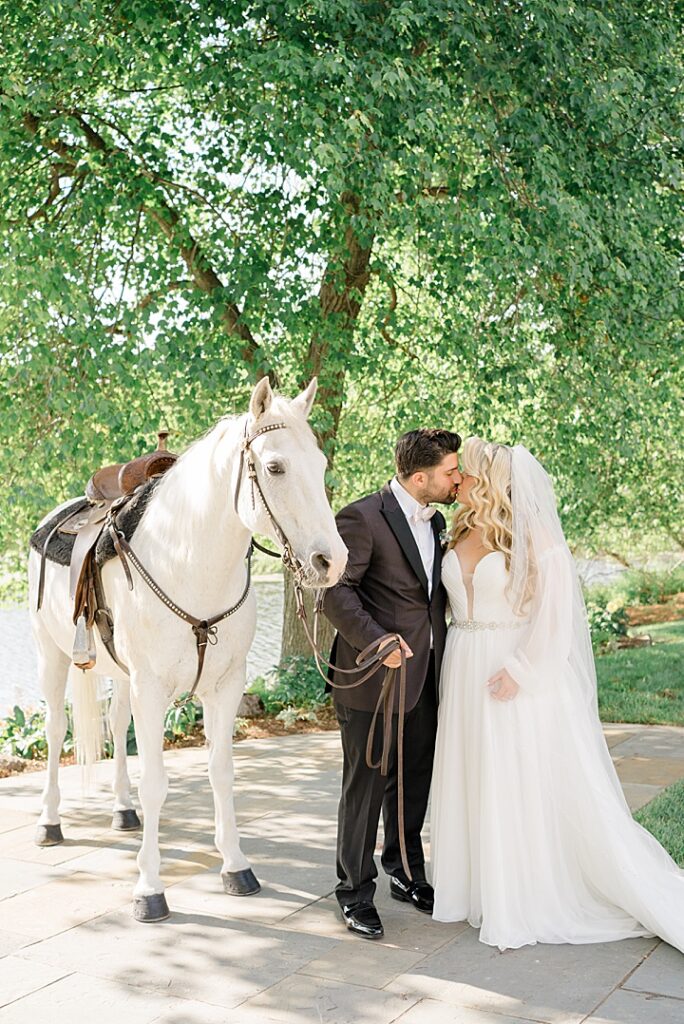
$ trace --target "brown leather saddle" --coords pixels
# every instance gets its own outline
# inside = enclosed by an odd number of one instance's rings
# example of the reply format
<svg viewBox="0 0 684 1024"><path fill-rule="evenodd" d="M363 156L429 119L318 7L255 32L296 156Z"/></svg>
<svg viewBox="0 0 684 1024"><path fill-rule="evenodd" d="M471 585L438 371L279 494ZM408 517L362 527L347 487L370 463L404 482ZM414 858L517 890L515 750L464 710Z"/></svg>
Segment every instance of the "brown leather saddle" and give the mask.
<svg viewBox="0 0 684 1024"><path fill-rule="evenodd" d="M97 625L106 647L110 649L110 624L105 621L108 617L108 609L102 606L102 590L95 558L95 548L105 528L108 515L124 506L127 500L143 485L168 471L177 459L178 455L167 450L168 430L158 432L158 445L156 450L138 457L128 462L106 466L94 473L86 486L84 503L75 511L71 510L48 535L43 545L37 607L41 607L44 589L45 565L49 543L56 531L75 536L69 567L69 592L73 605L73 622L77 625L72 659L77 666L91 669L96 662L92 631L93 623Z"/></svg>

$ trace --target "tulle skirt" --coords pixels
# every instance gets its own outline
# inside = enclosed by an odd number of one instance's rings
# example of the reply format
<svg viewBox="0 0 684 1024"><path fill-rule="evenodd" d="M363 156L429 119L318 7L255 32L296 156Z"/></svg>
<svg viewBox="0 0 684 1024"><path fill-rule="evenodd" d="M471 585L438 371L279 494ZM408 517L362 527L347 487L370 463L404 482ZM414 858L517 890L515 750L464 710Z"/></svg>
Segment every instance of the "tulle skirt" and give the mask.
<svg viewBox="0 0 684 1024"><path fill-rule="evenodd" d="M617 779L595 710L585 704L571 678L552 679L535 695L521 690L509 703L493 700L485 684L517 642L516 630L460 631L450 627L441 675L439 719L433 777L431 821L431 866L435 896L434 919L441 921L468 921L480 931L482 942L504 949L537 943L590 943L657 934L684 952L684 874L657 841L633 820Z"/></svg>

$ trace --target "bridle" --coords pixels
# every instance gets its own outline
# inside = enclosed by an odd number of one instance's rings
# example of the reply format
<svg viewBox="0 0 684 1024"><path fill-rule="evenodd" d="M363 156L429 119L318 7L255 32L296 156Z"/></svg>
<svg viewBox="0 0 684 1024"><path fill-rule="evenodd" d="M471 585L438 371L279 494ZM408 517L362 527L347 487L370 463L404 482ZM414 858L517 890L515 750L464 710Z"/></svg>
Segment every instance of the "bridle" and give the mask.
<svg viewBox="0 0 684 1024"><path fill-rule="evenodd" d="M260 501L282 551L273 551L252 539L246 555L247 569L246 585L239 600L225 611L208 619L200 619L181 608L164 592L141 562L116 524L117 516L123 506L117 502L109 512L105 523L123 567L129 588L133 590L133 580L127 562L132 564L142 579L167 607L191 626L196 638L197 654L197 672L190 691L174 703L178 708L194 697L202 674L207 646L218 644L217 624L236 613L246 600L251 586L251 559L254 548L280 560L291 574L296 602L296 615L300 620L320 675L332 687L338 689L356 688L368 680L391 653L400 651L399 670L387 668L370 725L366 749L366 762L369 768L379 768L382 775L388 774L392 740L393 712L398 679L397 757L398 825L402 866L408 878L412 878L406 850L404 819L403 745L406 708L406 657L399 634L387 633L370 644L357 656L357 668L343 669L335 666L322 654L318 640L318 627L323 608L323 588L315 593L313 629L309 625L304 598L304 581L308 574L272 510L260 482L252 446L257 438L267 433L286 428L286 422L275 422L250 431L246 422L242 441L233 501L236 515L245 472L250 485L252 510L256 512L256 497ZM118 664L127 671L116 655L113 642L113 625L99 577L98 582L102 600L98 599L98 611L109 616L109 634L105 646ZM383 717L382 752L377 760L373 759L377 720L382 711ZM323 669L331 669L340 674L358 676L352 683L335 683Z"/></svg>
<svg viewBox="0 0 684 1024"><path fill-rule="evenodd" d="M251 501L252 511L256 511L256 492L267 515L276 537L282 548L282 552L274 552L253 541L254 547L271 556L281 558L284 566L293 573L294 580L299 581L306 575L306 569L302 562L298 559L288 538L271 509L259 480L251 445L258 437L273 431L286 428L284 421L266 425L250 433L246 422L244 434L240 447L240 455L234 497L234 512L239 516L238 504L242 481L245 469L251 486Z"/></svg>

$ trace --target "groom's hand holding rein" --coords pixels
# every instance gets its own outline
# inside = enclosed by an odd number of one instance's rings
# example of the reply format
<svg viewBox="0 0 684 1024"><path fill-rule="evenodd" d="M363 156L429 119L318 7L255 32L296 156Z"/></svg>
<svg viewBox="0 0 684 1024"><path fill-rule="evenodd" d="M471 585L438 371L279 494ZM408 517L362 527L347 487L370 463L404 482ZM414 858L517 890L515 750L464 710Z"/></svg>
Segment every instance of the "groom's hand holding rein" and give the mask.
<svg viewBox="0 0 684 1024"><path fill-rule="evenodd" d="M399 650L395 650L383 660L382 664L388 668L393 669L399 668L401 664L401 655ZM407 658L413 657L413 652L403 638L400 637L401 648L404 652ZM391 643L393 639L389 638L379 645L379 650Z"/></svg>

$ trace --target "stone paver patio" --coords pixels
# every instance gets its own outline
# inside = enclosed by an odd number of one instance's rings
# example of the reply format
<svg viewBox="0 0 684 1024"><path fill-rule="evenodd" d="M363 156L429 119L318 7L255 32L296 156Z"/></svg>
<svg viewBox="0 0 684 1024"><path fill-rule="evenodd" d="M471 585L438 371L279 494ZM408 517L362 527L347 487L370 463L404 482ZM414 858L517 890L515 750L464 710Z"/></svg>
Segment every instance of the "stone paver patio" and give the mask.
<svg viewBox="0 0 684 1024"><path fill-rule="evenodd" d="M539 946L502 953L483 945L468 924L442 925L390 899L386 880L381 877L377 901L386 932L383 942L370 943L347 934L336 915L334 853L340 757L338 735L331 733L242 742L236 746L237 806L244 847L264 888L258 897L237 899L221 893L219 862L212 843L212 808L204 748L183 749L165 755L171 781L162 830L163 871L172 918L158 925L135 924L130 911L139 835L110 831L109 762L97 766L89 795L83 796L80 768L61 769L65 844L42 850L32 844L44 772L0 780L0 1024L36 1021L56 1024L295 1024L391 1024L525 1024L682 1024L684 1020L684 957L655 938L588 946ZM607 737L631 806L640 807L676 778L684 777L684 729L607 725Z"/></svg>

